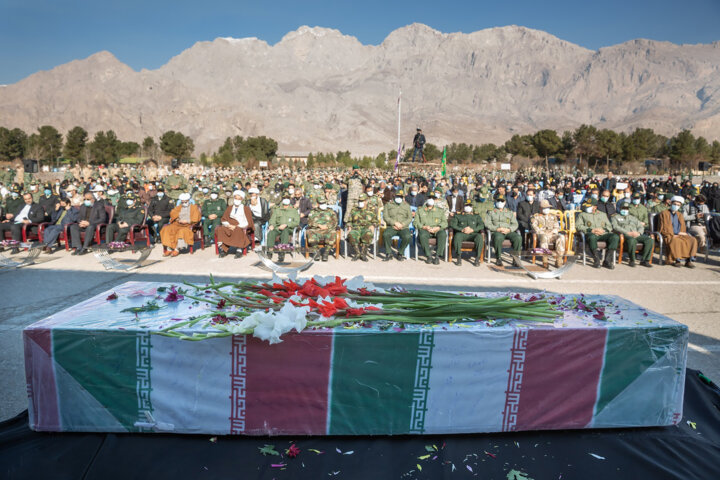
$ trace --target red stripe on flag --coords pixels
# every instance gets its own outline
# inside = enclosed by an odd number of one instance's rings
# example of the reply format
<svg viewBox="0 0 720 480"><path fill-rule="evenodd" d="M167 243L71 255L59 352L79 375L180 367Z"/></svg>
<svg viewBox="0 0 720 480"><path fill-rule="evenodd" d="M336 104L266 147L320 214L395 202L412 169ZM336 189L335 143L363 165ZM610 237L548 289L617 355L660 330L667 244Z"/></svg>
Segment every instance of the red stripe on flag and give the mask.
<svg viewBox="0 0 720 480"><path fill-rule="evenodd" d="M290 334L283 336L283 343L272 345L253 337L248 337L247 346L246 420L245 427L245 434L301 435L325 435L327 431L328 390L332 348L332 333L319 331L308 331L301 334Z"/></svg>
<svg viewBox="0 0 720 480"><path fill-rule="evenodd" d="M56 384L53 365L53 360L50 353L52 348L50 329L26 329L23 333L26 379L32 417L31 429L41 431L60 431L61 427L59 417Z"/></svg>
<svg viewBox="0 0 720 480"><path fill-rule="evenodd" d="M560 429L565 428L584 428L592 421L597 394L597 389L602 367L607 333L606 329L584 329L580 330L560 329L555 330L531 329L529 332L521 385L516 430Z"/></svg>

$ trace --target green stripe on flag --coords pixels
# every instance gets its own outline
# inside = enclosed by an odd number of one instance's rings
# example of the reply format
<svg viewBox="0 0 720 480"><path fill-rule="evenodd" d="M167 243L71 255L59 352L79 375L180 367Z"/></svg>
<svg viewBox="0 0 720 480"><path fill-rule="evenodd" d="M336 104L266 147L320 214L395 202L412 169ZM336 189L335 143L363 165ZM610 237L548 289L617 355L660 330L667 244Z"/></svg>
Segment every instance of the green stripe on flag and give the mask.
<svg viewBox="0 0 720 480"><path fill-rule="evenodd" d="M402 434L409 433L418 354L419 333L350 333L343 332L334 338L330 407L328 434L341 435Z"/></svg>
<svg viewBox="0 0 720 480"><path fill-rule="evenodd" d="M441 173L444 178L446 175L446 163L447 151L447 147L445 146L443 150L442 161L442 169Z"/></svg>
<svg viewBox="0 0 720 480"><path fill-rule="evenodd" d="M87 330L53 330L53 359L126 428L132 431L136 430L134 424L138 418L138 402L136 372L136 334L131 332L94 331ZM92 412L87 412L89 425L93 423ZM60 408L74 408L71 404Z"/></svg>
<svg viewBox="0 0 720 480"><path fill-rule="evenodd" d="M679 337L683 336L683 326L679 325L677 328L669 327L646 329L611 328L608 332L605 359L600 379L599 392L595 410L596 415L602 411L608 404L648 369L666 354L677 342Z"/></svg>

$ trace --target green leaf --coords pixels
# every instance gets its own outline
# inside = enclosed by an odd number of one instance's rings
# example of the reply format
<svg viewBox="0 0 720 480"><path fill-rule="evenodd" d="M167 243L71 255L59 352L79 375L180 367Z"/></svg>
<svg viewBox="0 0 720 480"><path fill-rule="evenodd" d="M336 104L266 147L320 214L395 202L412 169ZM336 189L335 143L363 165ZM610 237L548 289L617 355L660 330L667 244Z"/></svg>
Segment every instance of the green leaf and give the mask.
<svg viewBox="0 0 720 480"><path fill-rule="evenodd" d="M265 447L258 447L258 450L259 448L261 454L266 455L273 455L277 456L281 455L275 449L274 445L269 445L267 444L263 446Z"/></svg>

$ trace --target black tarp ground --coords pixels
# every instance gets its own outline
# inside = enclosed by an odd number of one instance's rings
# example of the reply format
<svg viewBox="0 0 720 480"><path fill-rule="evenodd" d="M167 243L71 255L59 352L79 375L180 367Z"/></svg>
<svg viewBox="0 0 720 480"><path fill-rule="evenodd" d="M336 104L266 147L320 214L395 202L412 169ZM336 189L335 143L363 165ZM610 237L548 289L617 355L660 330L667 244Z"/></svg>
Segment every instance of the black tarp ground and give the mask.
<svg viewBox="0 0 720 480"><path fill-rule="evenodd" d="M688 370L685 391L684 417L678 426L644 429L525 432L496 434L378 437L222 437L152 434L59 434L37 433L28 429L26 413L0 424L0 478L5 479L174 479L306 479L457 479L470 478L506 480L512 470L523 473L516 479L632 479L636 480L693 479L720 480L720 388L702 379L696 371ZM269 443L282 453L294 442L302 452L295 458L262 455L258 449Z"/></svg>

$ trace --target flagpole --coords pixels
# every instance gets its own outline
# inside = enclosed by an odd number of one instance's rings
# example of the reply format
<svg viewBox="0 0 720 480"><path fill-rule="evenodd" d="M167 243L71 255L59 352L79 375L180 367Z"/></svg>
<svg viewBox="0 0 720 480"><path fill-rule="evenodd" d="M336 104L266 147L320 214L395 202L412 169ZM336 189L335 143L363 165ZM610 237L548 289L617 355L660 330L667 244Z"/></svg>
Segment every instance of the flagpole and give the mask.
<svg viewBox="0 0 720 480"><path fill-rule="evenodd" d="M395 165L395 173L397 173L401 156L401 100L402 92L400 88L398 99L398 128L397 137L398 141L397 148L397 153Z"/></svg>

